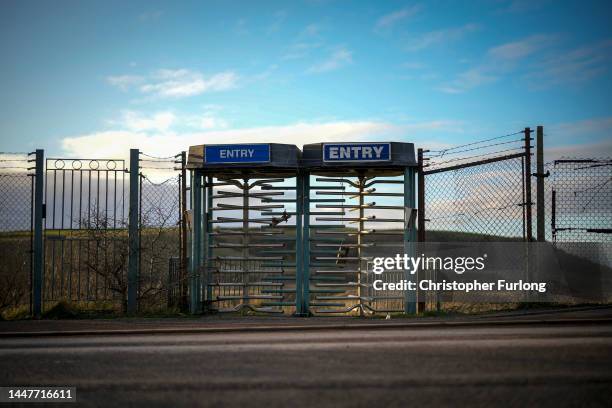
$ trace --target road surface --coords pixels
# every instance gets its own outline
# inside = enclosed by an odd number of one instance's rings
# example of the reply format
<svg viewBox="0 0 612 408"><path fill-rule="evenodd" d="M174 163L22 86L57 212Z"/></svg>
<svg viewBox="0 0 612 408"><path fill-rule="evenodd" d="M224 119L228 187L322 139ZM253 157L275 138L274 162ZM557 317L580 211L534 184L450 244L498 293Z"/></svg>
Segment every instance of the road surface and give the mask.
<svg viewBox="0 0 612 408"><path fill-rule="evenodd" d="M493 406L529 406L610 405L612 401L612 322L586 324L450 327L399 328L338 330L177 334L61 336L21 338L0 338L0 385L55 385L76 386L78 403L93 406L139 405L146 406L214 406L269 407L410 406Z"/></svg>

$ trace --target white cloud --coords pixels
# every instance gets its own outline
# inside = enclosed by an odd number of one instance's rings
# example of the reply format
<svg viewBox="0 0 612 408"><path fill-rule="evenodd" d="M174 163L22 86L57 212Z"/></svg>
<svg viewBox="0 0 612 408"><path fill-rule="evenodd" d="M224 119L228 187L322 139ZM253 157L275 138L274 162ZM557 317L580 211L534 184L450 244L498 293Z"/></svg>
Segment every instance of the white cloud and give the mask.
<svg viewBox="0 0 612 408"><path fill-rule="evenodd" d="M409 51L417 51L439 44L458 40L466 34L478 30L478 25L470 23L463 26L459 27L430 31L408 41L406 48Z"/></svg>
<svg viewBox="0 0 612 408"><path fill-rule="evenodd" d="M206 78L199 72L183 69L178 70L159 70L153 77L151 82L145 84L140 87L141 92L162 97L171 97L176 98L192 96L208 92L228 90L237 87L238 76L234 72L230 71L222 72Z"/></svg>
<svg viewBox="0 0 612 408"><path fill-rule="evenodd" d="M582 120L555 124L544 130L557 140L561 139L566 140L576 140L580 138L592 138L609 139L612 134L612 117L603 117L599 118L593 118Z"/></svg>
<svg viewBox="0 0 612 408"><path fill-rule="evenodd" d="M537 52L549 46L556 40L556 36L550 35L534 35L520 40L499 45L489 49L479 64L457 75L455 79L445 84L439 85L438 90L447 93L461 93L479 86L497 81L500 78L516 70L520 63Z"/></svg>
<svg viewBox="0 0 612 408"><path fill-rule="evenodd" d="M344 48L340 48L332 53L327 59L321 62L310 67L308 70L309 73L322 73L331 71L335 70L352 63L352 52Z"/></svg>
<svg viewBox="0 0 612 408"><path fill-rule="evenodd" d="M489 72L489 70L482 67L476 67L459 74L456 79L449 84L441 87L438 89L446 93L461 93L469 89L471 89L481 85L493 82L497 80L497 76Z"/></svg>
<svg viewBox="0 0 612 408"><path fill-rule="evenodd" d="M378 19L375 25L375 30L381 30L390 29L394 26L399 22L413 16L419 12L421 8L420 5L413 5L390 13L383 16Z"/></svg>
<svg viewBox="0 0 612 408"><path fill-rule="evenodd" d="M151 115L144 115L144 114L132 111L124 111L122 114L122 119L119 124L132 131L147 131L151 130L161 132L165 132L175 123L176 117L173 113L168 111L155 113Z"/></svg>
<svg viewBox="0 0 612 408"><path fill-rule="evenodd" d="M62 138L62 149L66 155L80 157L109 157L126 158L130 148L137 148L151 155L166 156L187 149L190 145L224 143L283 143L294 144L300 147L304 144L321 142L375 140L389 139L410 141L425 144L429 147L439 145L430 138L432 132L460 132L462 128L460 122L445 120L438 120L400 124L371 120L366 120L315 122L300 122L284 125L231 129L224 129L223 120L209 110L202 115L185 117L177 115L168 127L161 126L157 128L145 122L132 121L130 129L127 122L115 122L124 128ZM192 124L186 121L200 119L199 126L205 131L187 132L180 133L173 130L171 126L183 124L197 126L196 121ZM135 114L138 119L143 115Z"/></svg>
<svg viewBox="0 0 612 408"><path fill-rule="evenodd" d="M291 44L287 48L287 49L281 58L283 60L289 60L300 59L308 56L311 51L320 47L324 44L320 34L321 30L320 25L312 23L308 25L299 33Z"/></svg>
<svg viewBox="0 0 612 408"><path fill-rule="evenodd" d="M304 58L314 49L321 47L324 44L321 42L316 41L312 42L296 42L290 45L285 53L281 58L283 60L291 60Z"/></svg>
<svg viewBox="0 0 612 408"><path fill-rule="evenodd" d="M612 140L605 140L600 142L590 143L580 143L549 147L545 149L545 161L555 160L562 158L608 158L612 157Z"/></svg>
<svg viewBox="0 0 612 408"><path fill-rule="evenodd" d="M534 11L538 9L551 2L551 0L512 0L507 3L503 9L497 10L501 13L522 13L530 11Z"/></svg>
<svg viewBox="0 0 612 408"><path fill-rule="evenodd" d="M300 38L309 37L316 37L320 35L321 29L322 29L320 25L313 23L306 26L299 35Z"/></svg>
<svg viewBox="0 0 612 408"><path fill-rule="evenodd" d="M118 130L97 132L89 134L64 138L62 142L62 148L66 154L81 157L125 157L131 148L137 147L143 151L153 155L165 155L187 149L189 145L223 143L286 143L299 145L324 141L335 141L358 140L368 137L385 136L399 131L398 127L388 123L372 121L338 121L323 123L310 123L302 122L281 126L271 126L225 130L215 130L200 132L179 134L171 132L164 133L127 130Z"/></svg>
<svg viewBox="0 0 612 408"><path fill-rule="evenodd" d="M232 71L225 71L209 76L205 76L201 72L184 69L171 70L167 69L163 69L154 72L147 77L130 75L112 76L107 78L108 83L124 91L128 90L135 87L141 93L164 98L176 98L187 97L209 92L222 91L228 90L237 87L239 79L238 75Z"/></svg>
<svg viewBox="0 0 612 408"><path fill-rule="evenodd" d="M504 44L491 48L488 52L489 56L497 60L506 60L513 61L522 59L531 55L537 51L551 44L555 40L555 36L538 34L540 35L534 35L517 41Z"/></svg>
<svg viewBox="0 0 612 408"><path fill-rule="evenodd" d="M536 69L532 72L526 75L526 79L530 80L534 86L539 87L560 84L582 83L588 81L609 71L610 65L610 60L612 60L612 39L606 40L553 54L546 57L536 65Z"/></svg>
<svg viewBox="0 0 612 408"><path fill-rule="evenodd" d="M142 76L130 75L121 75L117 76L110 76L106 78L107 82L111 85L118 88L123 91L127 91L131 87L138 84L143 82L144 78Z"/></svg>

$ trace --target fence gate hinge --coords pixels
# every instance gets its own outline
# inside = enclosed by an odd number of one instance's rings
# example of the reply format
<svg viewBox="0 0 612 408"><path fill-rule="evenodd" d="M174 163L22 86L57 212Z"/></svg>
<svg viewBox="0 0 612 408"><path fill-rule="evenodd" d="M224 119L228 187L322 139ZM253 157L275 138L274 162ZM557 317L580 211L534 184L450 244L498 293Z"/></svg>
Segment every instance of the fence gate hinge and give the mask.
<svg viewBox="0 0 612 408"><path fill-rule="evenodd" d="M550 176L550 171L547 170L546 173L532 173L532 176L537 177L545 178Z"/></svg>

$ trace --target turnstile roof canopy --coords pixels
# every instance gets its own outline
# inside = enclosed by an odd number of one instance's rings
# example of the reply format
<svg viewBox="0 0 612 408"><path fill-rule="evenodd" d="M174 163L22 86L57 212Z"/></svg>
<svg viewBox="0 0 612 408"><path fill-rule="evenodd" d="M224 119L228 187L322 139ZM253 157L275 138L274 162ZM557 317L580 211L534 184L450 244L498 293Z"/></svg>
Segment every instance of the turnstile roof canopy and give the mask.
<svg viewBox="0 0 612 408"><path fill-rule="evenodd" d="M417 166L413 143L393 142L336 142L332 143L319 143L304 145L301 163L302 167L313 172L332 174L346 173L355 174L361 173L394 174L399 174L407 167Z"/></svg>
<svg viewBox="0 0 612 408"><path fill-rule="evenodd" d="M295 145L271 143L267 144L259 143L255 144L215 144L190 146L187 164L187 169L201 169L206 173L238 173L242 174L251 173L258 175L267 174L276 174L280 172L292 173L297 171L301 154L300 150Z"/></svg>

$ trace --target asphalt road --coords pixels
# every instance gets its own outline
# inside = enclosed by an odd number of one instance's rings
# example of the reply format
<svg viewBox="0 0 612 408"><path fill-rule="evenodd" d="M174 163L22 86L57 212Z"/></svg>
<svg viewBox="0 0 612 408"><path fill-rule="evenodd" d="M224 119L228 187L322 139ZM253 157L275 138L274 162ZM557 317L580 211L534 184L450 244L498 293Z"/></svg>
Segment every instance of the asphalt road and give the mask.
<svg viewBox="0 0 612 408"><path fill-rule="evenodd" d="M547 325L382 329L267 332L62 337L0 338L0 385L76 385L78 403L94 406L140 405L153 406L280 406L284 407L329 406L409 406L420 404L427 406L527 406L611 405L612 397L612 323L588 325Z"/></svg>

